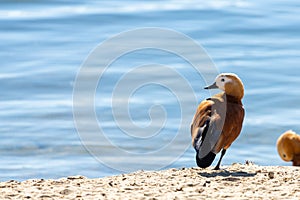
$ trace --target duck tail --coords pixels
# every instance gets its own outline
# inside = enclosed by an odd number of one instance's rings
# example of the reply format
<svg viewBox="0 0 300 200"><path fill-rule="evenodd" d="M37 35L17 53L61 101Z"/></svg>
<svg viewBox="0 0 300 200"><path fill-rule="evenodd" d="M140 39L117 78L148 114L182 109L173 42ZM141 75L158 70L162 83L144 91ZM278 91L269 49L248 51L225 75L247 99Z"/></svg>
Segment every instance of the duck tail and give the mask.
<svg viewBox="0 0 300 200"><path fill-rule="evenodd" d="M212 152L209 152L205 157L201 158L200 159L197 152L196 157L196 161L197 165L201 168L206 168L210 166L214 160L216 156L216 154Z"/></svg>

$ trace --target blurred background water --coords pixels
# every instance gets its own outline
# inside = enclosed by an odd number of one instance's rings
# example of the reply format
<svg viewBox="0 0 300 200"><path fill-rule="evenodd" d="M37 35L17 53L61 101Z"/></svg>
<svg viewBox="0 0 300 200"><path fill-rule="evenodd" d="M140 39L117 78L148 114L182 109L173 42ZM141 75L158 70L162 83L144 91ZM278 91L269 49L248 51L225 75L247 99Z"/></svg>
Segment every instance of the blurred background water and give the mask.
<svg viewBox="0 0 300 200"><path fill-rule="evenodd" d="M229 165L234 162L244 163L246 159L261 165L292 165L280 160L276 150L276 141L279 135L286 130L291 129L299 132L300 107L298 103L300 96L299 90L300 80L299 76L300 50L300 2L272 0L260 1L233 0L193 1L91 1L39 1L28 0L24 1L0 1L0 57L1 61L0 80L0 181L13 179L22 180L30 178L57 178L70 175L79 174L89 177L101 177L121 173L99 162L84 149L74 125L72 110L72 97L74 81L81 65L88 55L99 43L120 32L141 27L157 27L173 29L189 36L204 47L220 72L233 72L239 75L245 84L246 93L243 101L246 109L246 116L242 133L229 150L223 160L223 165ZM136 54L125 59L122 64L134 65L145 59L156 58L158 63L178 65L176 59L165 56L157 57L153 52L148 54ZM195 167L194 150L190 147L182 157L168 167ZM129 149L140 149L139 143L127 141L111 132L116 143L124 144ZM177 123L181 119L171 101L168 110L168 118ZM137 107L131 103L132 113L138 113L136 109L143 109L145 96L137 91L137 95L143 100L135 99ZM147 88L146 99L152 99L158 96L164 97L164 93L157 92L157 86ZM210 95L200 89L205 85L199 79L199 102ZM177 127L170 124L163 139L169 140ZM116 125L112 123L105 127L112 131ZM140 115L136 114L132 119L139 119ZM192 80L198 78L190 74ZM189 131L185 137L191 137ZM157 158L150 158L155 163ZM113 74L107 79L114 78Z"/></svg>

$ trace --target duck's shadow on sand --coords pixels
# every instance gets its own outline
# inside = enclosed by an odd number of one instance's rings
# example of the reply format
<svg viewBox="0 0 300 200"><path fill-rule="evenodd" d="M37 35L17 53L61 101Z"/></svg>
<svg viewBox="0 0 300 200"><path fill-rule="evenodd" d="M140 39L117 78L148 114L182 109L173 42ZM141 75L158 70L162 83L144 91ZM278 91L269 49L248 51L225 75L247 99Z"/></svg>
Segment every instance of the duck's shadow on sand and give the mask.
<svg viewBox="0 0 300 200"><path fill-rule="evenodd" d="M234 171L220 170L222 171L217 170L219 171L205 172L199 172L198 174L201 176L209 178L220 176L225 177L253 177L258 173L252 173L241 171Z"/></svg>

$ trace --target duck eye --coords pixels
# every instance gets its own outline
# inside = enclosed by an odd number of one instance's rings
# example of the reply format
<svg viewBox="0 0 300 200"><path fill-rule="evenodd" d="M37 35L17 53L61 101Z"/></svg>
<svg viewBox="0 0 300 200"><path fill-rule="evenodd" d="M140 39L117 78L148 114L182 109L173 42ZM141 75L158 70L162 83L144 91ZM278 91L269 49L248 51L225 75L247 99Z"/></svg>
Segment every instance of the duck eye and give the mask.
<svg viewBox="0 0 300 200"><path fill-rule="evenodd" d="M283 154L284 159L286 156L286 154Z"/></svg>
<svg viewBox="0 0 300 200"><path fill-rule="evenodd" d="M226 80L223 78L222 77L221 82L224 82Z"/></svg>

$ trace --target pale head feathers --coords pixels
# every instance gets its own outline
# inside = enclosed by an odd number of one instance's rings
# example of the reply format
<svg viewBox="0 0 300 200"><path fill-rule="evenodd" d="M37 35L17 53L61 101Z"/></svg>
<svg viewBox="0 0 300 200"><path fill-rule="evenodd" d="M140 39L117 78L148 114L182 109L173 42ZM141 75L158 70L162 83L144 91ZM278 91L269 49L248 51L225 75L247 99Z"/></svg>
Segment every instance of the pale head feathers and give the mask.
<svg viewBox="0 0 300 200"><path fill-rule="evenodd" d="M243 84L241 80L236 74L232 73L223 73L219 75L218 75L215 81L216 84L218 88L222 90L227 94L235 97L239 99L242 99L244 95L244 88Z"/></svg>

